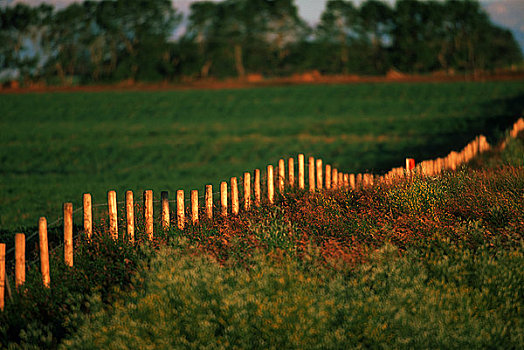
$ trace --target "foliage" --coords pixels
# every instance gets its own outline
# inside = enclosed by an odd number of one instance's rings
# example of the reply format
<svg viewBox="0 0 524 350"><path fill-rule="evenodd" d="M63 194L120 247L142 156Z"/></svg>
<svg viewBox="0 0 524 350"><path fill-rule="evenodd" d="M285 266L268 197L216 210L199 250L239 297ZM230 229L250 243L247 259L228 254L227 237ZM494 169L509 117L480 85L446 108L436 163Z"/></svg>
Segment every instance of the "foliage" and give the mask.
<svg viewBox="0 0 524 350"><path fill-rule="evenodd" d="M467 248L441 242L442 246L436 251L431 251L421 260L416 253L408 252L401 257L396 246L387 245L376 251L367 263L348 272L335 274L325 270L305 270L296 262L285 256L277 261L257 255L249 270L232 263L230 267L224 268L205 258L181 255L178 251L170 249L162 250L151 264L151 270L139 275L143 288L132 293L126 301L92 315L75 336L64 343L64 348L195 348L303 348L398 347L404 348L519 347L524 343L521 314L524 275L521 268L524 258L522 246L512 250L495 252L483 247L475 253Z"/></svg>
<svg viewBox="0 0 524 350"><path fill-rule="evenodd" d="M294 0L235 0L195 2L191 4L184 34L175 31L183 18L173 1L103 0L75 2L60 10L48 5L33 7L20 3L0 7L0 72L5 70L7 79L17 79L28 86L37 81L63 85L121 81L156 81L219 78L234 76L244 80L251 73L267 76L290 75L312 70L330 74L383 74L392 69L412 73L443 72L450 75L459 72L476 72L504 68L522 62L522 53L510 30L495 26L477 1L427 1L399 0L393 6L387 1L365 0L357 7L349 0L328 0L317 28L312 28L300 17Z"/></svg>
<svg viewBox="0 0 524 350"><path fill-rule="evenodd" d="M37 259L31 259L25 283L19 292L13 289L13 301L7 300L4 312L0 312L0 347L5 348L37 349L46 348L56 348L64 336L76 330L81 323L82 317L92 309L89 300L90 295L97 293L100 302L110 303L119 298L122 291L138 287L130 285L133 274L141 264L146 262L151 253L147 246L140 247L121 241L112 241L106 231L97 231L88 245L82 240L77 241L74 252L74 268L67 267L63 261L63 254L56 250L50 253L51 288L43 287Z"/></svg>

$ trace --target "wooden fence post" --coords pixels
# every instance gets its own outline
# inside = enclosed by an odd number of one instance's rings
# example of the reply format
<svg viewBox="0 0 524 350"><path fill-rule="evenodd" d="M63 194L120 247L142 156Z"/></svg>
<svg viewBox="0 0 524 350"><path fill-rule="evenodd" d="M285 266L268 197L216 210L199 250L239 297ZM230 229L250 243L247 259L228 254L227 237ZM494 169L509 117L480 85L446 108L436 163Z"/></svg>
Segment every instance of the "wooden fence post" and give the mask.
<svg viewBox="0 0 524 350"><path fill-rule="evenodd" d="M17 233L15 236L15 285L17 289L24 284L25 280L25 235L21 233Z"/></svg>
<svg viewBox="0 0 524 350"><path fill-rule="evenodd" d="M290 188L293 188L294 186L295 179L294 164L294 160L291 156L288 160L288 181Z"/></svg>
<svg viewBox="0 0 524 350"><path fill-rule="evenodd" d="M177 225L178 229L183 230L185 226L185 214L184 191L182 190L178 190L177 193Z"/></svg>
<svg viewBox="0 0 524 350"><path fill-rule="evenodd" d="M280 194L282 194L284 192L285 182L285 163L284 159L280 159L279 161L278 170L278 189Z"/></svg>
<svg viewBox="0 0 524 350"><path fill-rule="evenodd" d="M323 188L323 176L322 161L321 159L317 159L316 162L316 168L317 182L316 187L319 191L320 190Z"/></svg>
<svg viewBox="0 0 524 350"><path fill-rule="evenodd" d="M192 224L195 225L197 224L199 220L198 214L199 207L198 190L192 190L191 193L191 198L192 218Z"/></svg>
<svg viewBox="0 0 524 350"><path fill-rule="evenodd" d="M145 229L146 233L148 236L149 240L153 240L153 232L154 228L153 221L153 194L152 190L147 190L145 191L144 192L144 211Z"/></svg>
<svg viewBox="0 0 524 350"><path fill-rule="evenodd" d="M109 222L109 226L110 232L112 239L117 240L118 238L118 232L117 209L117 204L116 191L112 190L108 192L108 200Z"/></svg>
<svg viewBox="0 0 524 350"><path fill-rule="evenodd" d="M161 197L162 217L162 227L164 230L168 230L170 226L170 213L168 197L168 191L161 191Z"/></svg>
<svg viewBox="0 0 524 350"><path fill-rule="evenodd" d="M298 186L300 190L301 190L305 189L305 185L304 160L304 154L299 154L298 157Z"/></svg>
<svg viewBox="0 0 524 350"><path fill-rule="evenodd" d="M0 311L4 311L5 299L5 287L6 283L5 278L6 278L5 265L5 255L6 247L4 243L0 243Z"/></svg>
<svg viewBox="0 0 524 350"><path fill-rule="evenodd" d="M270 204L273 204L274 202L274 188L273 169L273 165L268 165L267 168L267 181L268 199Z"/></svg>
<svg viewBox="0 0 524 350"><path fill-rule="evenodd" d="M350 187L349 179L349 175L347 174L343 174L343 178L344 188L347 192L348 191Z"/></svg>
<svg viewBox="0 0 524 350"><path fill-rule="evenodd" d="M260 205L261 199L261 184L260 171L259 169L255 169L254 182L254 189L255 203L258 207Z"/></svg>
<svg viewBox="0 0 524 350"><path fill-rule="evenodd" d="M50 271L49 262L48 243L47 226L47 222L45 217L40 217L39 222L39 243L40 257L42 280L45 287L50 287Z"/></svg>
<svg viewBox="0 0 524 350"><path fill-rule="evenodd" d="M415 160L412 158L406 158L406 171L408 174L412 172L412 171L415 167Z"/></svg>
<svg viewBox="0 0 524 350"><path fill-rule="evenodd" d="M223 217L226 217L227 215L227 210L228 200L227 191L227 182L221 182L220 194L221 196L221 213Z"/></svg>
<svg viewBox="0 0 524 350"><path fill-rule="evenodd" d="M332 179L331 183L332 189L337 189L338 187L338 170L335 168L333 168L332 171Z"/></svg>
<svg viewBox="0 0 524 350"><path fill-rule="evenodd" d="M331 165L326 164L325 169L325 188L327 189L331 189Z"/></svg>
<svg viewBox="0 0 524 350"><path fill-rule="evenodd" d="M309 190L310 192L314 192L315 190L315 160L313 157L309 157L309 165L308 169L309 181Z"/></svg>
<svg viewBox="0 0 524 350"><path fill-rule="evenodd" d="M72 203L64 203L63 209L64 213L64 228L63 226L64 232L64 260L66 265L72 267L73 265L73 207Z"/></svg>
<svg viewBox="0 0 524 350"><path fill-rule="evenodd" d="M374 174L367 173L363 174L363 187L369 187L373 186L374 182L373 175Z"/></svg>
<svg viewBox="0 0 524 350"><path fill-rule="evenodd" d="M360 188L362 187L363 179L362 173L358 173L356 176L355 183L356 188Z"/></svg>
<svg viewBox="0 0 524 350"><path fill-rule="evenodd" d="M213 198L212 185L206 185L206 192L205 196L206 208L206 214L208 219L212 219L213 215Z"/></svg>
<svg viewBox="0 0 524 350"><path fill-rule="evenodd" d="M352 173L350 174L349 175L349 183L351 190L355 190L356 188L356 182L355 175L356 174Z"/></svg>
<svg viewBox="0 0 524 350"><path fill-rule="evenodd" d="M231 181L231 211L233 215L237 215L239 212L239 205L238 186L237 178L233 177L229 180Z"/></svg>
<svg viewBox="0 0 524 350"><path fill-rule="evenodd" d="M250 209L251 203L251 184L250 173L245 171L244 176L244 182L243 186L244 190L244 210L247 211Z"/></svg>
<svg viewBox="0 0 524 350"><path fill-rule="evenodd" d="M343 175L345 175L341 172L338 172L337 181L337 187L339 188L343 187Z"/></svg>
<svg viewBox="0 0 524 350"><path fill-rule="evenodd" d="M134 209L133 192L129 190L127 191L126 192L126 204L127 232L128 240L133 243L135 239L134 230L135 226L134 219Z"/></svg>
<svg viewBox="0 0 524 350"><path fill-rule="evenodd" d="M92 234L92 201L91 194L87 193L83 193L83 207L84 227L84 231L86 235L88 240L91 240Z"/></svg>

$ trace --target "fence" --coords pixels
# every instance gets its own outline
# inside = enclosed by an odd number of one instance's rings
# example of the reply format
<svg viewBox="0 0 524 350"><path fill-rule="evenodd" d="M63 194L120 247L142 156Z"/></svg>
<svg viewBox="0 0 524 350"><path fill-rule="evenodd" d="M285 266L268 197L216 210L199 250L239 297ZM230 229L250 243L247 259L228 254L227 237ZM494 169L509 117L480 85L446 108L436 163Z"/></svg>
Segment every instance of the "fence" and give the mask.
<svg viewBox="0 0 524 350"><path fill-rule="evenodd" d="M192 190L190 194L190 218L186 218L186 208L185 191L178 190L174 201L168 200L168 193L163 191L160 196L162 228L167 229L174 223L178 229L184 230L187 225L198 225L199 221L200 200L204 198L202 211L208 219L213 219L214 215L226 216L239 214L240 208L247 211L253 206L259 206L263 201L272 205L275 200L275 180L278 193L284 193L286 187L306 190L306 167L308 171L308 191L313 192L323 190L341 189L347 191L380 183L390 184L403 178L409 177L416 173L425 176L435 176L446 170L455 170L462 164L467 163L477 155L491 148L484 136L478 136L458 152L452 151L446 157L422 161L416 165L414 159L407 158L405 166L394 168L382 176L375 176L369 173L359 174L344 173L328 164L323 165L322 159L308 158L307 168L305 162L305 157L302 153L297 156L297 170L295 174L295 158L289 158L287 164L283 158L279 160L275 178L273 165L268 165L263 179L260 170L255 168L252 181L250 172L245 172L240 182L243 198L239 197L239 180L235 177L230 178L229 191L227 182L221 182L219 192L213 192L212 185L205 185L205 195L200 196L197 190ZM47 232L48 228L46 217L40 217L38 226L40 266L43 285L51 287L49 261L49 252ZM73 203L65 203L63 207L64 257L65 264L73 267ZM24 234L18 233L15 237L15 285L17 289L24 284L26 268L25 253L26 238ZM108 194L107 204L99 204L95 206L108 205L109 233L114 240L119 238L117 206L125 202L117 203L116 191L110 190ZM83 232L89 242L93 233L93 207L91 195L87 192L83 197L83 206L74 212L83 211ZM127 191L125 196L126 228L126 238L133 243L135 239L135 224L134 195L132 191ZM153 192L147 189L143 194L143 200L145 231L149 240L153 239L154 232L153 221ZM4 308L5 294L12 295L5 268L6 256L6 245L0 242L0 311ZM520 118L513 126L500 148L505 148L509 138L513 138L524 129L524 119ZM176 202L176 222L171 221L170 202ZM219 194L220 211L214 209L214 197Z"/></svg>

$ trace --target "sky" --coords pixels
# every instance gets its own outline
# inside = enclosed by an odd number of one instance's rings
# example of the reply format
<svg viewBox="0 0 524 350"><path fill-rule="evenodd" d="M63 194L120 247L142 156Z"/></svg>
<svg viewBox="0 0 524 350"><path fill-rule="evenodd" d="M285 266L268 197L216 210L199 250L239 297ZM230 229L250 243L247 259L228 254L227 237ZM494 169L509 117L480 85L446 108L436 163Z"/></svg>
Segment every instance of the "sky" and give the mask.
<svg viewBox="0 0 524 350"><path fill-rule="evenodd" d="M511 30L515 38L519 43L524 53L524 0L481 0L480 3L490 16L494 23ZM317 23L323 10L327 0L295 0L300 16L309 23L313 25ZM0 0L0 5L9 4L14 4L21 2L32 5L36 5L43 2L52 4L58 7L67 6L69 3L81 0ZM176 8L186 14L189 12L189 7L191 3L198 0L172 0ZM355 0L354 3L358 4L363 0ZM392 4L395 0L386 0Z"/></svg>

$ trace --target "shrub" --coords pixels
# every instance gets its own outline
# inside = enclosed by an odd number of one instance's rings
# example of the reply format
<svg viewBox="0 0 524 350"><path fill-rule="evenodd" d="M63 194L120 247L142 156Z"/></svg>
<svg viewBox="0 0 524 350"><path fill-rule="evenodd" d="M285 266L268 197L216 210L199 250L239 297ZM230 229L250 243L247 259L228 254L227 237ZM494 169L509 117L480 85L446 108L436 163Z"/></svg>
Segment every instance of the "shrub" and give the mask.
<svg viewBox="0 0 524 350"><path fill-rule="evenodd" d="M409 251L401 257L396 247L387 245L374 253L369 262L345 273L336 273L329 269L305 269L294 260L284 255L274 260L258 254L249 270L232 264L223 267L204 257L188 256L174 249L163 249L151 264L151 270L139 275L143 288L132 293L126 302L114 305L109 312L102 310L92 315L76 335L65 342L63 347L84 349L97 348L170 348L317 348L328 349L356 347L385 348L482 348L489 347L518 348L524 344L520 309L524 283L524 273L521 268L524 261L523 246L509 251L499 251L494 255L486 247L475 253L463 247L441 241L448 251L438 250L421 259L417 253Z"/></svg>

